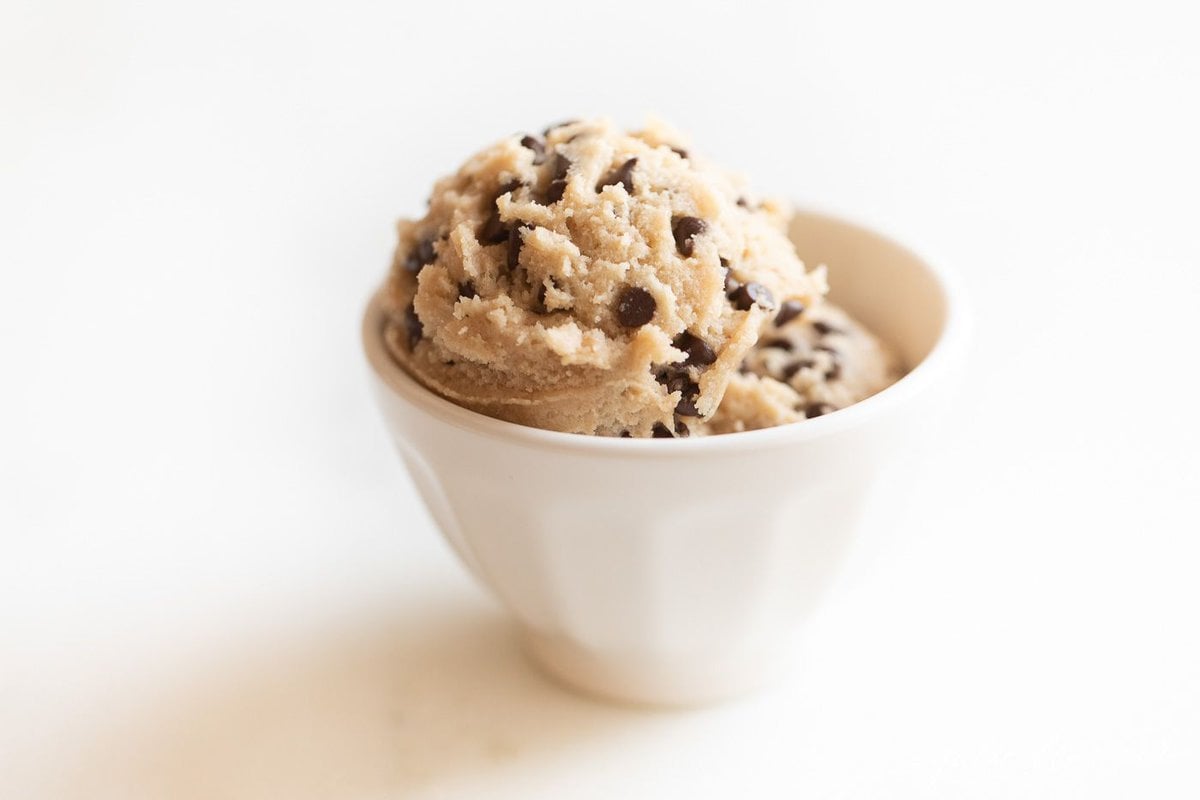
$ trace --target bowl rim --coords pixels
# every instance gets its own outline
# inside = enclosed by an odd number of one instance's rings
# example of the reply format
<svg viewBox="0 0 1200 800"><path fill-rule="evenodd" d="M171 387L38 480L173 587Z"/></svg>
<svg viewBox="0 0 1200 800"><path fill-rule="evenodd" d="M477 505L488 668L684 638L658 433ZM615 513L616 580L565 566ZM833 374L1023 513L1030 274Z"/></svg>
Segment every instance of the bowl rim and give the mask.
<svg viewBox="0 0 1200 800"><path fill-rule="evenodd" d="M406 404L449 425L479 435L537 449L571 450L603 456L674 457L685 454L693 456L703 452L737 453L788 446L825 437L860 427L926 390L952 368L967 346L969 318L964 291L957 277L886 234L842 217L805 207L792 214L849 228L854 234L871 236L910 256L931 277L942 298L946 314L942 328L928 354L895 383L872 396L844 408L819 417L758 430L709 436L666 439L608 437L541 429L494 418L463 407L432 392L405 371L389 354L382 337L384 285L371 294L362 320L363 346L368 363L381 383Z"/></svg>

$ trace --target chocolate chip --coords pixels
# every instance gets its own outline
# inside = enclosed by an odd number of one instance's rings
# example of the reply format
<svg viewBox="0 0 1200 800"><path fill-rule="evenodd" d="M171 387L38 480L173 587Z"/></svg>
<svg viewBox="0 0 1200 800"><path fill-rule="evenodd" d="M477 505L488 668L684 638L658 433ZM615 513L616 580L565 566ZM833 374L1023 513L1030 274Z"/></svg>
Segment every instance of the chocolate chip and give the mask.
<svg viewBox="0 0 1200 800"><path fill-rule="evenodd" d="M672 230L677 246L678 252L685 257L690 257L694 251L694 237L704 232L707 228L707 224L700 218L689 216L683 216L673 219Z"/></svg>
<svg viewBox="0 0 1200 800"><path fill-rule="evenodd" d="M408 344L410 352L414 350L416 345L420 342L423 336L423 326L415 311L414 305L410 304L405 312L404 321Z"/></svg>
<svg viewBox="0 0 1200 800"><path fill-rule="evenodd" d="M541 164L545 159L545 147L543 142L539 139L531 135L524 135L520 141L520 145L534 152L533 164Z"/></svg>
<svg viewBox="0 0 1200 800"><path fill-rule="evenodd" d="M552 166L552 172L551 176L553 180L565 180L567 176L571 162L566 157L561 154L555 154L555 159Z"/></svg>
<svg viewBox="0 0 1200 800"><path fill-rule="evenodd" d="M677 404L675 409L675 413L681 416L689 416L694 417L699 416L699 412L696 407L695 402L695 396L683 395L680 399Z"/></svg>
<svg viewBox="0 0 1200 800"><path fill-rule="evenodd" d="M839 379L842 373L841 364L835 361L833 365L826 371L824 376L827 381L831 381Z"/></svg>
<svg viewBox="0 0 1200 800"><path fill-rule="evenodd" d="M656 381L666 387L668 392L677 391L681 388L683 382L688 380L686 371L671 365L668 365L659 369L655 376Z"/></svg>
<svg viewBox="0 0 1200 800"><path fill-rule="evenodd" d="M682 420L676 419L675 422L675 432L678 437L683 438L690 436L690 431L687 426Z"/></svg>
<svg viewBox="0 0 1200 800"><path fill-rule="evenodd" d="M688 152L681 148L674 147L670 147L671 151L677 154L683 159L688 159Z"/></svg>
<svg viewBox="0 0 1200 800"><path fill-rule="evenodd" d="M493 245L505 242L509 235L509 229L501 220L497 209L493 208L478 233L478 240L485 245Z"/></svg>
<svg viewBox="0 0 1200 800"><path fill-rule="evenodd" d="M459 284L458 290L460 298L474 298L479 296L474 285L470 279Z"/></svg>
<svg viewBox="0 0 1200 800"><path fill-rule="evenodd" d="M802 359L787 365L782 371L783 380L789 380L797 374L801 370L811 368L815 365L815 362L809 359Z"/></svg>
<svg viewBox="0 0 1200 800"><path fill-rule="evenodd" d="M750 282L739 287L730 297L736 309L745 311L750 309L753 305L757 305L766 310L772 310L775 304L773 297L767 288L755 282Z"/></svg>
<svg viewBox="0 0 1200 800"><path fill-rule="evenodd" d="M837 410L834 406L824 403L814 403L805 407L804 411L806 418L813 418L827 414Z"/></svg>
<svg viewBox="0 0 1200 800"><path fill-rule="evenodd" d="M663 385L668 394L678 392L680 397L675 410L676 415L689 416L699 416L695 401L700 392L699 386L691 378L686 370L669 366L656 373L656 381Z"/></svg>
<svg viewBox="0 0 1200 800"><path fill-rule="evenodd" d="M421 238L408 255L405 262L405 268L411 272L418 273L424 266L434 262L436 258L436 253L434 247L434 236Z"/></svg>
<svg viewBox="0 0 1200 800"><path fill-rule="evenodd" d="M748 208L749 204L747 198L743 197L737 197L736 203L739 207Z"/></svg>
<svg viewBox="0 0 1200 800"><path fill-rule="evenodd" d="M597 184L596 191L600 192L605 186L621 184L630 195L634 193L633 170L637 163L637 157L629 159L625 162L617 169L610 173L607 177Z"/></svg>
<svg viewBox="0 0 1200 800"><path fill-rule="evenodd" d="M706 342L689 332L685 331L677 336L672 344L675 348L684 351L687 355L687 359L682 363L686 366L696 366L701 367L710 365L716 361L717 355Z"/></svg>
<svg viewBox="0 0 1200 800"><path fill-rule="evenodd" d="M725 259L721 259L722 265L724 269L724 290L727 296L732 299L734 293L740 288L741 284L732 276L732 272L728 267L728 263Z"/></svg>
<svg viewBox="0 0 1200 800"><path fill-rule="evenodd" d="M575 119L569 119L551 125L543 130L543 136L548 136L550 132L556 129L577 123L579 121Z"/></svg>
<svg viewBox="0 0 1200 800"><path fill-rule="evenodd" d="M656 301L650 292L640 287L627 287L622 292L617 302L616 311L617 320L624 327L639 327L649 322L653 318L656 308Z"/></svg>
<svg viewBox="0 0 1200 800"><path fill-rule="evenodd" d="M561 200L564 195L567 184L566 179L553 179L549 185L544 196L544 205L552 205Z"/></svg>
<svg viewBox="0 0 1200 800"><path fill-rule="evenodd" d="M845 331L821 320L817 320L812 323L815 330L822 336L834 334L844 334Z"/></svg>
<svg viewBox="0 0 1200 800"><path fill-rule="evenodd" d="M695 401L699 394L699 386L688 377L686 373L675 373L667 380L666 387L668 393L679 392L680 397L675 410L676 414L684 416L699 416Z"/></svg>
<svg viewBox="0 0 1200 800"><path fill-rule="evenodd" d="M780 327L799 316L804 310L804 305L797 301L793 300L786 300L782 304L778 313L774 321L775 326Z"/></svg>
<svg viewBox="0 0 1200 800"><path fill-rule="evenodd" d="M509 233L507 225L501 221L497 204L500 197L515 191L523 185L521 181L513 179L500 186L492 202L492 206L489 215L480 229L478 236L480 242L486 245L493 245L503 243L508 237Z"/></svg>
<svg viewBox="0 0 1200 800"><path fill-rule="evenodd" d="M661 422L655 422L652 428L652 438L674 438L674 434Z"/></svg>
<svg viewBox="0 0 1200 800"><path fill-rule="evenodd" d="M508 234L507 267L511 270L516 269L519 265L519 258L523 243L522 229L528 227L520 224L509 229Z"/></svg>
<svg viewBox="0 0 1200 800"><path fill-rule="evenodd" d="M792 342L785 339L777 338L764 341L759 344L759 348L768 348L777 349L789 352L793 350L794 346Z"/></svg>

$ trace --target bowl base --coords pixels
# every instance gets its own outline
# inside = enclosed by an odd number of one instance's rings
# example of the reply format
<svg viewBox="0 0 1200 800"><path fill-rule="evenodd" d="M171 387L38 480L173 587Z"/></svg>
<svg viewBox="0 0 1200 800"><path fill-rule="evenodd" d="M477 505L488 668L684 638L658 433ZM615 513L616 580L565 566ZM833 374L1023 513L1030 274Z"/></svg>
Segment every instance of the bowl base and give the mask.
<svg viewBox="0 0 1200 800"><path fill-rule="evenodd" d="M781 648L768 653L755 653L737 658L694 658L686 661L640 656L602 654L559 636L549 635L521 626L520 636L525 652L540 669L561 685L594 698L627 705L682 708L709 705L747 694L783 678L795 660L792 648Z"/></svg>

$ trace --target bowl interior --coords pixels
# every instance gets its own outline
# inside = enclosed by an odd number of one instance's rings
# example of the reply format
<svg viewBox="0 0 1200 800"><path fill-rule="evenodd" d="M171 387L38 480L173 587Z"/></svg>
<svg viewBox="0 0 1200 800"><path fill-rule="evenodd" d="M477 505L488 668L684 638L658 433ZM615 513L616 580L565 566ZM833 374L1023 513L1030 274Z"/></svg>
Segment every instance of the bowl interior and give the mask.
<svg viewBox="0 0 1200 800"><path fill-rule="evenodd" d="M789 234L806 266L827 265L829 272L830 298L896 350L910 369L924 360L934 347L946 326L948 307L943 286L919 258L896 243L863 228L824 215L797 213L790 223Z"/></svg>

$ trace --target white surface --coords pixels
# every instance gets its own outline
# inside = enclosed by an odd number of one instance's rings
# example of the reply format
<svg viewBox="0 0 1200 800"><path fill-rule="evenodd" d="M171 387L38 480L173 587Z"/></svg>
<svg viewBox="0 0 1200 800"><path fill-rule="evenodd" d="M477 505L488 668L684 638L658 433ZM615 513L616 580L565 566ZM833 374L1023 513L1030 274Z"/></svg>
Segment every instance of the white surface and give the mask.
<svg viewBox="0 0 1200 800"><path fill-rule="evenodd" d="M1198 497L1195 354L1200 277L1196 22L1188 5L938 4L677 7L608 3L575 14L559 6L268 3L8 3L0 6L0 789L3 797L831 797L1195 797L1200 790ZM962 271L972 289L979 323L973 378L955 439L868 510L869 533L853 570L808 629L805 664L787 686L740 704L694 714L650 714L603 707L561 692L525 669L496 613L448 555L400 471L369 398L356 338L360 307L387 264L393 216L419 211L431 180L489 138L575 114L605 112L631 123L652 110L690 132L708 153L752 175L757 185L866 221Z"/></svg>

